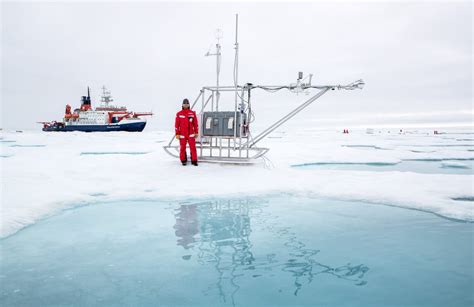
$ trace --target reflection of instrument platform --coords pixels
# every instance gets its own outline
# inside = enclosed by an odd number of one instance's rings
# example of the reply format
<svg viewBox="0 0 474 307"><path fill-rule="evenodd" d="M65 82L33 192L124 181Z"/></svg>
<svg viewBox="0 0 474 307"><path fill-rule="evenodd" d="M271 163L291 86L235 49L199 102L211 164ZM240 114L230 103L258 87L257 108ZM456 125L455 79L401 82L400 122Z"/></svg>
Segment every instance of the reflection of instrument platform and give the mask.
<svg viewBox="0 0 474 307"><path fill-rule="evenodd" d="M224 301L233 300L235 294L240 288L238 281L246 275L257 276L273 275L272 270L276 270L290 274L293 278L294 296L319 275L326 275L335 277L358 286L363 286L368 282L363 278L370 269L363 264L347 264L340 266L333 266L319 262L317 258L320 250L310 248L307 243L298 238L297 234L289 227L282 226L277 216L271 214L269 210L265 210L266 201L250 198L245 199L223 200L183 204L176 208L174 214L176 221L174 227L178 245L182 246L189 254L183 256L184 261L196 257L199 264L213 267L218 275L214 288L209 286L209 289L217 290ZM277 248L269 253L262 253L262 248L250 239L266 235L276 239L271 242Z"/></svg>

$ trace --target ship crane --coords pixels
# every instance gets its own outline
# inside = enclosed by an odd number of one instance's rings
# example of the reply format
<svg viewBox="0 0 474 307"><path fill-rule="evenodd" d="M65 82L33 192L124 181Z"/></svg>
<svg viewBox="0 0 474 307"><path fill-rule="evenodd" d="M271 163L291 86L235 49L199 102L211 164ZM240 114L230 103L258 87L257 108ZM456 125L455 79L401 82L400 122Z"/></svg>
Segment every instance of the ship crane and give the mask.
<svg viewBox="0 0 474 307"><path fill-rule="evenodd" d="M151 112L133 112L135 113L131 113L132 117L137 118L135 117L146 116L153 116L153 113Z"/></svg>
<svg viewBox="0 0 474 307"><path fill-rule="evenodd" d="M312 85L312 73L305 77L299 72L296 82L288 85L257 85L250 83L238 85L238 62L239 54L238 31L238 15L236 15L235 41L234 46L235 52L233 78L234 84L225 86L219 85L220 61L221 54L220 37L219 35L215 53L208 52L206 56L217 56L216 67L217 81L215 86L205 86L201 88L200 92L191 107L199 113L200 120L199 135L197 142L198 157L200 161L224 163L254 163L268 152L269 148L258 147L257 144L275 130L329 91L334 90L350 90L363 89L365 82L361 79L345 85L338 84ZM311 96L291 111L269 126L257 135L253 137L250 127L255 118L252 108L251 94L253 90L262 90L273 93L283 90L288 90L297 94L302 93ZM227 111L221 111L220 105L221 101L220 96L223 92L234 94L234 108ZM175 139L173 136L164 149L167 153L175 157L179 157L179 145L174 145Z"/></svg>

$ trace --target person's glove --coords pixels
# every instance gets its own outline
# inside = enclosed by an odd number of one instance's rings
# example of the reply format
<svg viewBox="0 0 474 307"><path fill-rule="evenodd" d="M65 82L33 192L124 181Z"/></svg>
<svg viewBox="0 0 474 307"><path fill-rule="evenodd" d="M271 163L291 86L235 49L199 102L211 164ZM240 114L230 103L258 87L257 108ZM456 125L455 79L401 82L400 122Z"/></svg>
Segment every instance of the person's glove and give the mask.
<svg viewBox="0 0 474 307"><path fill-rule="evenodd" d="M179 141L180 135L177 134L176 136L176 140L177 138Z"/></svg>
<svg viewBox="0 0 474 307"><path fill-rule="evenodd" d="M195 133L194 137L197 138L199 137L199 134L197 133Z"/></svg>

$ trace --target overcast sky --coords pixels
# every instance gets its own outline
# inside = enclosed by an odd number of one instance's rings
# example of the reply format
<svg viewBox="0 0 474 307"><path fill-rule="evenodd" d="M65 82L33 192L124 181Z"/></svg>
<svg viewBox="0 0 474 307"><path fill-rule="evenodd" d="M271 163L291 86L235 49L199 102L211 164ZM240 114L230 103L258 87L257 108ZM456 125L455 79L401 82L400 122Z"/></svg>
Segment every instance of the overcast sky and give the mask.
<svg viewBox="0 0 474 307"><path fill-rule="evenodd" d="M1 2L1 52L2 102L0 126L6 129L41 129L34 122L61 119L67 102L76 108L89 85L92 89L93 103L97 104L102 84L110 88L117 103L135 111L152 111L157 114L149 122L148 129L170 129L183 97L194 99L202 86L215 84L215 58L203 57L215 40L215 29L223 29L223 56L221 84L232 84L232 71L235 13L239 13L240 70L239 83L270 84L287 84L295 82L298 70L314 74L313 84L345 84L360 78L365 80L366 86L363 91L329 92L294 120L300 122L312 117L318 123L344 125L351 117L354 124L373 125L383 118L405 122L442 121L472 121L472 1L374 2L257 3L239 2L232 3L102 2L91 1L78 3L19 3ZM304 100L306 96L286 93L271 94L254 92L254 104L258 125L266 125ZM223 101L234 101L224 96Z"/></svg>

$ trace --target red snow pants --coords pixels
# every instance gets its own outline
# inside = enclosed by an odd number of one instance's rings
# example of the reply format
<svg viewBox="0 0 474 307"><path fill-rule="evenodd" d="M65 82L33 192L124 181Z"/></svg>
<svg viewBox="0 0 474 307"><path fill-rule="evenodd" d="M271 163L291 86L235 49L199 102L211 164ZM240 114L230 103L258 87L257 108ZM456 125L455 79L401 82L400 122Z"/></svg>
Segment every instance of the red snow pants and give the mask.
<svg viewBox="0 0 474 307"><path fill-rule="evenodd" d="M186 148L186 143L189 143L190 150L191 156L191 161L197 161L196 141L194 137L182 136L180 136L180 160L183 162L187 161Z"/></svg>

